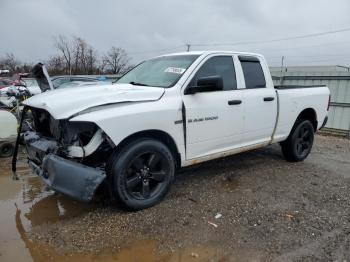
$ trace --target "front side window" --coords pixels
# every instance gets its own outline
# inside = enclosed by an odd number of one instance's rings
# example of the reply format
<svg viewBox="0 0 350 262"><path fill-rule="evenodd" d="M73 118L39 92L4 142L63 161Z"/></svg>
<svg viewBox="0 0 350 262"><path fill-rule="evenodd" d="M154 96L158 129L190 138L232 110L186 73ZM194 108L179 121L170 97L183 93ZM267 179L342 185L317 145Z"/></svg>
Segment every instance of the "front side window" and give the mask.
<svg viewBox="0 0 350 262"><path fill-rule="evenodd" d="M266 87L266 83L264 74L259 60L255 58L251 58L250 57L246 58L240 58L242 68L245 80L246 88L249 89L258 88L262 88Z"/></svg>
<svg viewBox="0 0 350 262"><path fill-rule="evenodd" d="M201 67L197 72L191 81L189 86L196 86L197 80L200 78L205 77L218 76L222 77L223 81L223 90L232 90L237 88L236 78L234 66L233 62L233 58L230 56L216 56L208 59Z"/></svg>
<svg viewBox="0 0 350 262"><path fill-rule="evenodd" d="M165 56L145 61L134 68L119 79L116 83L130 83L136 85L168 88L176 84L176 83L188 68L199 56L197 55L177 55L173 56Z"/></svg>

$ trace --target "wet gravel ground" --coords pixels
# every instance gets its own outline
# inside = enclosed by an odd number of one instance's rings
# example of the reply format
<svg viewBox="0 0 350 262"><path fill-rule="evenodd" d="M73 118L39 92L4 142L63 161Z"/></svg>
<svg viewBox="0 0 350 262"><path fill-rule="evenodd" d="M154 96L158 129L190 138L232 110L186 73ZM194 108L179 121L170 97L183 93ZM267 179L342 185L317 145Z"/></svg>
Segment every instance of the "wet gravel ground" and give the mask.
<svg viewBox="0 0 350 262"><path fill-rule="evenodd" d="M310 156L303 163L288 163L283 158L278 145L209 162L183 169L178 173L170 192L162 203L152 208L137 212L126 212L119 208L112 208L96 202L98 208L71 218L35 226L27 233L32 240L51 246L61 252L101 252L106 249L116 250L136 240L149 240L155 242L156 251L163 260L169 254L183 250L189 250L190 258L195 260L200 252L212 250L208 260L219 261L350 261L350 140L329 137L317 136L316 143ZM200 251L191 252L199 247ZM221 218L214 218L219 213Z"/></svg>

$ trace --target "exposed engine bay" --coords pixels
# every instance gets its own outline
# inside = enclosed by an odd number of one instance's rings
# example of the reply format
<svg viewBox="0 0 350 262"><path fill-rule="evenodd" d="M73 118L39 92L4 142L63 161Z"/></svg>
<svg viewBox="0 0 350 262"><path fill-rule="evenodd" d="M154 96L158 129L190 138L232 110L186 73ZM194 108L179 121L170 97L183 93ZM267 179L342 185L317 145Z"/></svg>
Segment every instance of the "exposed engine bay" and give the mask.
<svg viewBox="0 0 350 262"><path fill-rule="evenodd" d="M80 162L92 167L103 167L105 161L101 161L98 159L106 159L105 157L114 145L112 141L108 138L96 124L89 122L71 122L67 119L61 120L54 119L47 111L40 109L36 109L30 108L33 120L33 130L22 133L23 140L26 145L30 144L42 149L44 154L51 153ZM35 160L39 165L43 158L39 153L38 157L34 155L32 159Z"/></svg>
<svg viewBox="0 0 350 262"><path fill-rule="evenodd" d="M90 201L95 191L105 178L106 176L105 170L106 160L110 154L113 146L113 142L102 131L96 124L88 122L71 122L67 119L59 120L54 119L47 111L41 109L31 108L26 108L31 111L32 119L32 124L31 129L21 133L21 141L25 146L27 151L29 164L34 172L42 177L49 186L58 191L84 201Z"/></svg>

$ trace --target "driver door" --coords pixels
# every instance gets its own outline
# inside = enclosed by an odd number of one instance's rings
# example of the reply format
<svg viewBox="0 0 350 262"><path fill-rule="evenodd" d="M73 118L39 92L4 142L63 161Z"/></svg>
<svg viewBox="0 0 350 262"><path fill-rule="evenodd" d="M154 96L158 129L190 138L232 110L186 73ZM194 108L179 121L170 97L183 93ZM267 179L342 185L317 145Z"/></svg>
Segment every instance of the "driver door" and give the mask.
<svg viewBox="0 0 350 262"><path fill-rule="evenodd" d="M243 118L242 93L237 87L236 75L233 60L233 56L227 55L218 55L207 58L201 65L192 78L188 86L196 86L197 80L204 77L217 76L222 78L223 82L223 86L222 90L217 91L197 92L193 94L183 94L183 100L186 111L186 156L187 160L198 158L225 151L239 147L242 140L243 124Z"/></svg>

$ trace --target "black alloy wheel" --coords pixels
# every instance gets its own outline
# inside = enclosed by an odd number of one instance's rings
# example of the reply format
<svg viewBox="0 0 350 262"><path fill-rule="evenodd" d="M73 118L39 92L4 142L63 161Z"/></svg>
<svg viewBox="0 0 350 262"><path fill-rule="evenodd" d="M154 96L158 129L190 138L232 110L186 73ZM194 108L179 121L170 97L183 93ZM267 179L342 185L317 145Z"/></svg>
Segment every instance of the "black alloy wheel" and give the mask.
<svg viewBox="0 0 350 262"><path fill-rule="evenodd" d="M161 154L157 152L147 152L139 155L134 158L130 163L127 169L127 173L126 184L127 191L130 196L136 199L148 199L152 197L160 192L164 186L164 183L166 183L166 177L169 173L169 167L167 159Z"/></svg>
<svg viewBox="0 0 350 262"><path fill-rule="evenodd" d="M312 146L313 140L313 132L308 125L305 125L301 126L298 132L297 137L295 143L295 149L297 154L300 158L304 158L310 151Z"/></svg>
<svg viewBox="0 0 350 262"><path fill-rule="evenodd" d="M308 156L311 151L313 145L314 139L314 128L310 120L299 119L295 124L291 132L287 139L281 143L282 152L286 160L293 162L302 161Z"/></svg>
<svg viewBox="0 0 350 262"><path fill-rule="evenodd" d="M107 172L113 191L115 198L121 202L126 208L134 210L138 210L150 207L158 203L164 198L170 187L174 177L175 169L175 163L173 155L167 146L161 142L151 138L139 138L129 144L113 154L109 160Z"/></svg>

